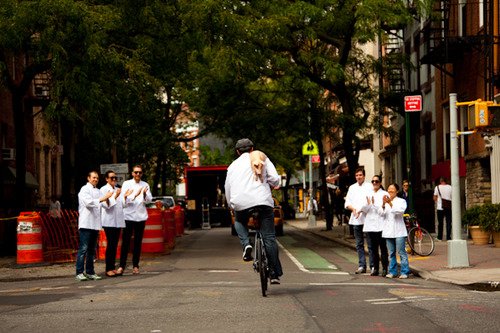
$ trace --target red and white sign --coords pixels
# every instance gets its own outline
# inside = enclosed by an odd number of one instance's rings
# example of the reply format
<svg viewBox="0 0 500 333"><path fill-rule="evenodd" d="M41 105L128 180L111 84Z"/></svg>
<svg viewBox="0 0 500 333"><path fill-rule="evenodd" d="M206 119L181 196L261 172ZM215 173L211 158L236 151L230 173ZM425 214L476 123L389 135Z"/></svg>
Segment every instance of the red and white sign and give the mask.
<svg viewBox="0 0 500 333"><path fill-rule="evenodd" d="M405 112L417 112L422 111L422 96L420 95L415 95L413 96L405 96L404 100L405 108Z"/></svg>
<svg viewBox="0 0 500 333"><path fill-rule="evenodd" d="M312 155L312 163L320 163L320 155Z"/></svg>

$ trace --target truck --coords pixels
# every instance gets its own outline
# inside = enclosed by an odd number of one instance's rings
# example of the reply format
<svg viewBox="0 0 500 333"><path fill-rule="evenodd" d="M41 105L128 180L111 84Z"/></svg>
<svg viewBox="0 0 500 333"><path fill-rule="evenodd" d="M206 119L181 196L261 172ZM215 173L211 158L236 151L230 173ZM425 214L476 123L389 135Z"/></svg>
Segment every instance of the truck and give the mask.
<svg viewBox="0 0 500 333"><path fill-rule="evenodd" d="M231 226L231 217L224 192L224 186L227 174L227 165L211 166L185 167L184 174L185 196L187 212L187 218L191 228L207 227L207 222L209 227L220 226Z"/></svg>

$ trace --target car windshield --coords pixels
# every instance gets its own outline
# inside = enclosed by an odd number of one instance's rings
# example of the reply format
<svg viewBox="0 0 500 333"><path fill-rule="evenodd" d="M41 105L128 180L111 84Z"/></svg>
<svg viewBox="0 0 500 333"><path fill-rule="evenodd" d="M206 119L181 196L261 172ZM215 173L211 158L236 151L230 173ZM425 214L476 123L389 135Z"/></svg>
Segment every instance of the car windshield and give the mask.
<svg viewBox="0 0 500 333"><path fill-rule="evenodd" d="M159 201L157 200L162 201L163 205L166 207L170 208L174 206L175 204L173 197L154 197L152 202Z"/></svg>

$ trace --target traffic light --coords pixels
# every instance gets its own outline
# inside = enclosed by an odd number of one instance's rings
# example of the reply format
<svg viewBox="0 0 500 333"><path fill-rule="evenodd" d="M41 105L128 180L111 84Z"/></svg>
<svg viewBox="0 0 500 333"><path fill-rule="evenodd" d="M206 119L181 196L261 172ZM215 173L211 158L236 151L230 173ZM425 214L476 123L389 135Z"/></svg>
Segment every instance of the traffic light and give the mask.
<svg viewBox="0 0 500 333"><path fill-rule="evenodd" d="M500 104L496 104L491 101L484 101L478 100L471 104L468 110L468 124L470 129L481 127L500 127Z"/></svg>

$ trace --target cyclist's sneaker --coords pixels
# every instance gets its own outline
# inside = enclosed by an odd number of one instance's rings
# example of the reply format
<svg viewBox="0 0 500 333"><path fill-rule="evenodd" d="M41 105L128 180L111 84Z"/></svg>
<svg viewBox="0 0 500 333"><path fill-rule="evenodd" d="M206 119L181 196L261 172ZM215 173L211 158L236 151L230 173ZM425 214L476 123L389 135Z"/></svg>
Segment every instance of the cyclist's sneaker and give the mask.
<svg viewBox="0 0 500 333"><path fill-rule="evenodd" d="M82 273L81 273L77 275L76 275L75 279L79 281L85 281L89 279Z"/></svg>
<svg viewBox="0 0 500 333"><path fill-rule="evenodd" d="M280 284L280 279L278 278L271 278L271 284Z"/></svg>
<svg viewBox="0 0 500 333"><path fill-rule="evenodd" d="M96 274L87 274L87 278L93 280L101 280L102 278L102 277Z"/></svg>
<svg viewBox="0 0 500 333"><path fill-rule="evenodd" d="M253 260L252 253L252 247L251 245L247 245L244 250L243 253L243 260L245 261L249 261Z"/></svg>
<svg viewBox="0 0 500 333"><path fill-rule="evenodd" d="M408 277L409 276L405 274L401 274L399 277L399 279L407 279Z"/></svg>
<svg viewBox="0 0 500 333"><path fill-rule="evenodd" d="M389 278L391 279L394 278L394 275L390 273L388 274L384 277Z"/></svg>

